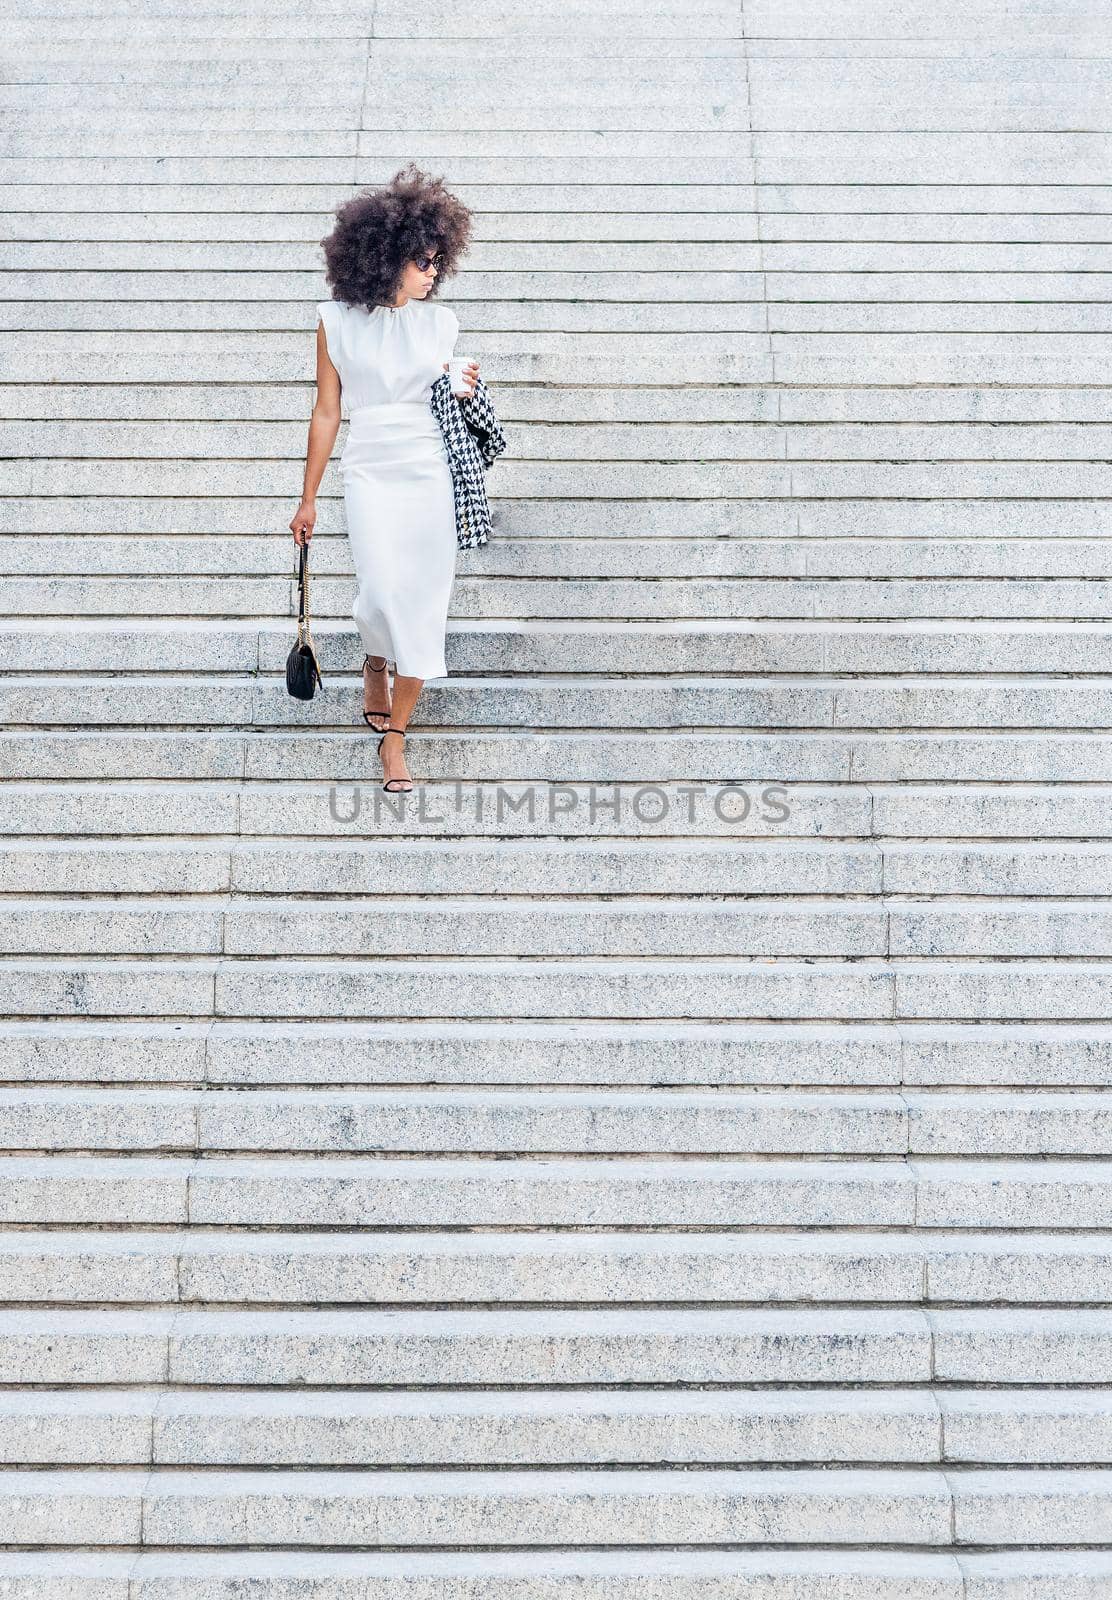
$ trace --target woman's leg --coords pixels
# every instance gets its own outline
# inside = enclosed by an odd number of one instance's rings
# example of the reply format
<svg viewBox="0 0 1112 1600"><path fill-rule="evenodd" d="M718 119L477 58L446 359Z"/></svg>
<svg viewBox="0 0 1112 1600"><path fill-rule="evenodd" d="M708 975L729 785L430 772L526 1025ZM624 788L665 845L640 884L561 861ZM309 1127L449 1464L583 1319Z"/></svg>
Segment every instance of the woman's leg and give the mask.
<svg viewBox="0 0 1112 1600"><path fill-rule="evenodd" d="M389 724L392 705L387 657L367 653L363 666L363 686L365 719L370 726L380 732Z"/></svg>
<svg viewBox="0 0 1112 1600"><path fill-rule="evenodd" d="M395 673L390 727L405 731L425 679ZM387 732L384 738L380 754L383 770L384 782L393 779L410 780L411 776L406 765L405 754L405 740Z"/></svg>

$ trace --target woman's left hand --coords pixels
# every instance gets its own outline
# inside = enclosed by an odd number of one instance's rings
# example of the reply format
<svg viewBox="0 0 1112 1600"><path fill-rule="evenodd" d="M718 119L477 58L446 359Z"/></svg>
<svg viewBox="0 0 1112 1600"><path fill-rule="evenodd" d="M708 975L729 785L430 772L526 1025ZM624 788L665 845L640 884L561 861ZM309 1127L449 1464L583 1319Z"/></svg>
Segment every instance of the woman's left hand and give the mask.
<svg viewBox="0 0 1112 1600"><path fill-rule="evenodd" d="M464 366L464 378L469 395L473 395L476 389L479 370L479 361L473 361ZM444 363L444 370L449 371L449 363Z"/></svg>

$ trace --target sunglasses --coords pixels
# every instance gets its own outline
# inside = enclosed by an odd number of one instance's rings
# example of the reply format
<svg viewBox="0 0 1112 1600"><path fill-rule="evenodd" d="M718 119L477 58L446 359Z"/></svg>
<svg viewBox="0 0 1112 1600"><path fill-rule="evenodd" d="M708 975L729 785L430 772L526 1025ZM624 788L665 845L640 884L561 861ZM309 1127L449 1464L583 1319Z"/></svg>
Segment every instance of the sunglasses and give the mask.
<svg viewBox="0 0 1112 1600"><path fill-rule="evenodd" d="M428 271L428 268L434 264L439 268L442 264L444 258L442 253L438 253L434 255L423 255L415 258L415 264L421 272Z"/></svg>

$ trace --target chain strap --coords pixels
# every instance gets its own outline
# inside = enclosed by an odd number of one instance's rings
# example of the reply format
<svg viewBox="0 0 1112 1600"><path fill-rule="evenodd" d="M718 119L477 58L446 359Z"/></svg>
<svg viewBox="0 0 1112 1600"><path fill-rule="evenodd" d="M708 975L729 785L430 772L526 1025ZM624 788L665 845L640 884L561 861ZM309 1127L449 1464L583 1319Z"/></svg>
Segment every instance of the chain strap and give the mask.
<svg viewBox="0 0 1112 1600"><path fill-rule="evenodd" d="M309 576L308 541L304 540L299 548L298 582L299 590L299 609L297 629L298 644L312 643L309 613Z"/></svg>
<svg viewBox="0 0 1112 1600"><path fill-rule="evenodd" d="M301 649L308 648L312 660L314 673L318 684L323 682L319 662L311 634L309 611L309 570L308 543L306 539L299 548L298 580L299 590L299 607L297 631L297 647Z"/></svg>

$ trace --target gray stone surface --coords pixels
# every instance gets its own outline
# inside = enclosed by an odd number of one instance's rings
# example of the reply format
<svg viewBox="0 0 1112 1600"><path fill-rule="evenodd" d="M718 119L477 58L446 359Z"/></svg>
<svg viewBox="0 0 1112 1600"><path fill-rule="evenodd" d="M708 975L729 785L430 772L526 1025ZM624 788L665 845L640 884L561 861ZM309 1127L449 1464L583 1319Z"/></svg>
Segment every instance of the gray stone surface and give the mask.
<svg viewBox="0 0 1112 1600"><path fill-rule="evenodd" d="M67 1552L0 1554L0 1578L14 1575L35 1600L118 1598L127 1582L141 1600L227 1600L245 1591L275 1600L382 1600L402 1588L426 1600L457 1600L480 1593L502 1600L527 1592L551 1600L574 1593L598 1600L609 1595L650 1597L712 1595L723 1600L815 1600L962 1600L962 1568L955 1557L940 1553L842 1551L830 1548L811 1551L638 1551L635 1557L622 1550L559 1551L377 1553L196 1551L187 1555L146 1552L135 1557L87 1551L81 1568ZM1067 1572L1061 1557L1035 1552L1013 1570L1018 1577ZM1093 1574L1099 1571L1099 1558L1087 1556Z"/></svg>
<svg viewBox="0 0 1112 1600"><path fill-rule="evenodd" d="M22 0L4 24L11 69L0 86L3 578L0 786L0 1598L40 1600L1106 1600L1112 1589L1112 1100L1112 693L1108 518L1112 481L1109 19L1098 0L892 0L659 0L574 0L545 12L483 0L233 0L202 14L171 0ZM411 730L417 796L384 811L360 696L341 465L345 419L320 488L313 599L325 685L308 705L283 690L295 599L289 532L312 400L314 303L329 293L320 246L340 202L413 160L445 178L477 220L462 272L439 287L490 384L510 445L489 474L494 536L458 559L443 679L426 685Z"/></svg>

